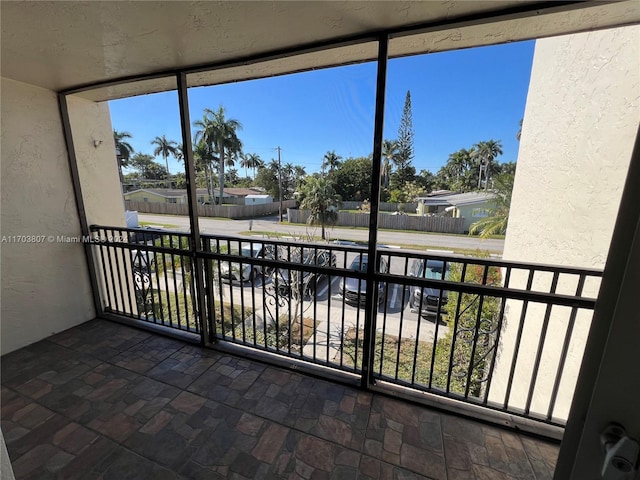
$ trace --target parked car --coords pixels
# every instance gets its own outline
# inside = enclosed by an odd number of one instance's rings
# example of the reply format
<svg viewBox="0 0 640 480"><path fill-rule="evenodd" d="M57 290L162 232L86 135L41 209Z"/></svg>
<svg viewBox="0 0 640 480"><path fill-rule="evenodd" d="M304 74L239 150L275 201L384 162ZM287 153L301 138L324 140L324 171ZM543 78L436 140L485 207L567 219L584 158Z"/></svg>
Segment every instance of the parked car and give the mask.
<svg viewBox="0 0 640 480"><path fill-rule="evenodd" d="M417 312L420 308L420 316L433 316L437 315L441 293L440 289L415 285L410 287L410 309ZM420 278L442 280L447 278L449 269L443 274L444 262L440 260L430 259L417 259L413 261L409 274L409 276ZM442 291L442 302L441 313L445 312L447 301L447 291Z"/></svg>
<svg viewBox="0 0 640 480"><path fill-rule="evenodd" d="M254 281L262 272L261 266L248 263L244 263L224 261L220 261L220 270L221 280L226 283L244 283L250 281ZM241 245L239 252L229 252L232 254L252 258L265 257L265 246L260 243L246 243Z"/></svg>
<svg viewBox="0 0 640 480"><path fill-rule="evenodd" d="M350 277L342 278L340 289L340 293L343 297L346 303L353 305L363 306L366 302L366 292L367 284L366 280ZM349 269L353 271L366 272L368 267L368 255L358 255L352 262ZM385 298L385 282L378 282L377 295L377 299L378 303L382 303ZM380 273L388 273L388 264L383 257L380 264Z"/></svg>
<svg viewBox="0 0 640 480"><path fill-rule="evenodd" d="M289 296L292 294L292 289L291 280L301 283L303 288L302 297L313 295L318 284L327 277L325 275L307 271L301 271L302 279L300 277L297 270L293 270L286 268L275 268L271 273L271 278L272 284L277 290L278 295ZM278 260L309 265L327 267L336 267L336 255L325 249L318 249L311 247L297 247L290 250L284 250L277 258Z"/></svg>

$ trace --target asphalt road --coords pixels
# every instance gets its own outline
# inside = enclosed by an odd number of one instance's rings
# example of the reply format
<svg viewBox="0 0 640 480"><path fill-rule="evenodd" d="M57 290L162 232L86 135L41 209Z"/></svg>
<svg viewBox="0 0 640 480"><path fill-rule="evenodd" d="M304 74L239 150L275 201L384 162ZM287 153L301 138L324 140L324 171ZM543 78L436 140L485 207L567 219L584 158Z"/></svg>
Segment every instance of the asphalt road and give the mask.
<svg viewBox="0 0 640 480"><path fill-rule="evenodd" d="M378 231L378 243L392 246L400 244L427 247L447 251L453 249L477 249L489 252L493 254L501 254L504 246L504 240L498 239L487 239L458 235L447 235L431 233L410 233L403 231ZM200 231L204 233L224 235L234 235L251 230L258 232L272 232L295 235L306 234L320 235L320 227L316 227L279 223L277 216L248 220L224 220L203 217L199 218ZM145 214L140 213L139 220L169 227L177 226L179 230L189 231L189 219L185 216ZM334 239L357 241L368 241L368 232L364 230L335 227L327 230L327 235Z"/></svg>

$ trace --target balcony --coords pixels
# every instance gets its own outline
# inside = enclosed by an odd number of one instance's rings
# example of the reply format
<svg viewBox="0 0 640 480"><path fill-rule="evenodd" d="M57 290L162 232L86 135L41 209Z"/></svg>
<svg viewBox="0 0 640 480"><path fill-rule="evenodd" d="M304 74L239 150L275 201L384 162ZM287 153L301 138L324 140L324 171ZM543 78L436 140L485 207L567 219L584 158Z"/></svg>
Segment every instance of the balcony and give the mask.
<svg viewBox="0 0 640 480"><path fill-rule="evenodd" d="M192 253L192 239L188 233L94 226L92 253L104 316L225 351L283 366L369 390L382 392L556 439L561 438L585 344L581 337L588 330L602 273L598 270L518 263L489 258L449 256L389 248L377 249L374 274L368 271L367 248L327 243L284 242L266 238L201 235L202 247Z"/></svg>
<svg viewBox="0 0 640 480"><path fill-rule="evenodd" d="M376 479L380 478L481 479L551 479L558 450L557 444L404 401L194 345L105 320L94 320L12 353L2 358L2 428L17 479L46 478L289 478Z"/></svg>

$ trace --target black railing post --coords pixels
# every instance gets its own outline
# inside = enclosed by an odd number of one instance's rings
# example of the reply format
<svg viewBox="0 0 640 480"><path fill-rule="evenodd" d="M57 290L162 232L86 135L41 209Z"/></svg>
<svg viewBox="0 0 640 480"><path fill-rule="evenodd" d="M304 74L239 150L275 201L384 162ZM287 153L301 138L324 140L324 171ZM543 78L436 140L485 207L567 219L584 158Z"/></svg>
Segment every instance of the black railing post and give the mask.
<svg viewBox="0 0 640 480"><path fill-rule="evenodd" d="M185 167L188 206L190 225L190 255L192 259L193 273L193 280L196 287L198 320L200 324L201 341L203 345L211 342L206 312L206 303L204 281L204 268L203 259L198 255L202 250L198 218L197 203L197 189L192 147L186 75L185 73L176 74L180 112L181 128Z"/></svg>
<svg viewBox="0 0 640 480"><path fill-rule="evenodd" d="M389 38L387 34L379 36L378 47L376 97L374 128L373 161L369 224L368 261L366 276L367 280L365 320L361 386L366 389L373 381L373 368L375 345L375 323L377 311L377 302L375 298L377 289L375 280L378 267L377 248L377 237L378 217L380 198L380 182L382 149L386 83Z"/></svg>

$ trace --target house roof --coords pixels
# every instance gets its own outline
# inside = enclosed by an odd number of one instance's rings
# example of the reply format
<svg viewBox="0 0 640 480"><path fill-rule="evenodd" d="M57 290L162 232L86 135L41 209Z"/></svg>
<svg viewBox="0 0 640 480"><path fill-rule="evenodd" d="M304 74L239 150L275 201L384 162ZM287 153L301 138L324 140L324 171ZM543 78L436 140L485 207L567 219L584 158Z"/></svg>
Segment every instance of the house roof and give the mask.
<svg viewBox="0 0 640 480"><path fill-rule="evenodd" d="M252 195L247 195L246 198L271 198L271 196L266 194L250 194Z"/></svg>
<svg viewBox="0 0 640 480"><path fill-rule="evenodd" d="M433 197L419 197L415 200L425 205L438 206L461 206L484 203L495 198L495 194L490 192L469 192L457 194L441 195Z"/></svg>
<svg viewBox="0 0 640 480"><path fill-rule="evenodd" d="M259 191L254 189L248 188L236 188L230 187L232 188L226 188L225 187L224 192L229 194L233 196L241 197L245 197L249 195L253 195L259 193Z"/></svg>
<svg viewBox="0 0 640 480"><path fill-rule="evenodd" d="M138 189L133 191L125 193L124 196L130 195L137 192L146 192L167 198L180 198L187 195L187 189ZM208 190L205 188L200 188L195 192L199 195L208 195ZM230 196L225 190L224 197ZM218 193L218 189L214 189L214 193L217 194Z"/></svg>

